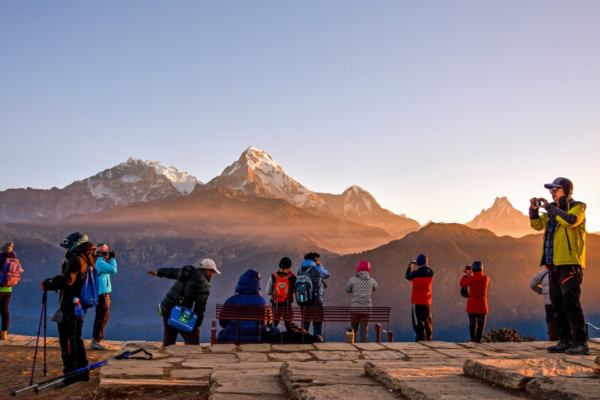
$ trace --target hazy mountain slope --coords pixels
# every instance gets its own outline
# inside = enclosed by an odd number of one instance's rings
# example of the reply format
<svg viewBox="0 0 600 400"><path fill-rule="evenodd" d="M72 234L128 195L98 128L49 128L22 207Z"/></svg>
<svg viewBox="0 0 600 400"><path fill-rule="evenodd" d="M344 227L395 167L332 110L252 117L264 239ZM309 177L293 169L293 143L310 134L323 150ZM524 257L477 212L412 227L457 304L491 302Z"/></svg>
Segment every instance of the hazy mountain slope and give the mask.
<svg viewBox="0 0 600 400"><path fill-rule="evenodd" d="M488 229L496 234L500 236L507 235L515 237L521 237L530 234L537 233L530 227L529 218L521 212L515 209L506 197L496 198L492 207L486 210L484 210L471 221L465 224L474 229Z"/></svg>
<svg viewBox="0 0 600 400"><path fill-rule="evenodd" d="M167 197L189 194L199 183L196 178L178 170L173 167L168 167L159 162L138 160L132 157L127 161L109 169L103 171L94 176L71 184L62 189L54 188L46 190L28 188L24 189L10 189L0 192L0 222L23 222L39 219L55 220L74 214L87 214L97 212L106 208L138 202L150 201Z"/></svg>

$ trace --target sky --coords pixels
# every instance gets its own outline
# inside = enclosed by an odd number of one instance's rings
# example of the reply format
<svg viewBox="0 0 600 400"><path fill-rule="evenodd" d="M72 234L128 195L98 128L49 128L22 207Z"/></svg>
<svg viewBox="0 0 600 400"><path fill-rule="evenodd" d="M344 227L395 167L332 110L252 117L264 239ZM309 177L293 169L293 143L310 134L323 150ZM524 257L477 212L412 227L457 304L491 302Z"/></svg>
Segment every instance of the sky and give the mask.
<svg viewBox="0 0 600 400"><path fill-rule="evenodd" d="M290 176L313 191L338 193L355 184L371 192L382 206L421 222L467 222L499 196L507 196L516 208L526 213L529 197L550 197L543 185L562 175L574 181L574 197L588 204L588 231L600 231L600 187L598 183L600 139L600 2L596 1L314 1L111 1L97 2L0 0L0 141L2 145L0 190L19 187L60 188L124 161L129 157L157 160L208 181L237 159L249 145L268 151Z"/></svg>

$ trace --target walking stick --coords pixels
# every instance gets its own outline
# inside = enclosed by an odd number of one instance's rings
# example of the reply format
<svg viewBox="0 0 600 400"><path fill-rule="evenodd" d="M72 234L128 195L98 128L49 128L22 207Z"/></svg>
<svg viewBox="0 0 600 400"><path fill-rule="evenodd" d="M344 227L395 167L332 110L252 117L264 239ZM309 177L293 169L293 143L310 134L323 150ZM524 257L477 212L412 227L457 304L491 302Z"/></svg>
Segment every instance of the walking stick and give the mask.
<svg viewBox="0 0 600 400"><path fill-rule="evenodd" d="M32 368L30 381L30 385L33 385L33 381L36 361L37 356L37 352L39 344L39 340L40 336L42 319L44 311L44 305L46 300L47 294L45 290L43 295L42 302L42 303L38 328L36 342L36 344L34 352Z"/></svg>
<svg viewBox="0 0 600 400"><path fill-rule="evenodd" d="M47 361L46 363L47 357L47 346L46 348L47 342L47 293L45 290L43 298L44 316L44 362L43 375L47 377Z"/></svg>

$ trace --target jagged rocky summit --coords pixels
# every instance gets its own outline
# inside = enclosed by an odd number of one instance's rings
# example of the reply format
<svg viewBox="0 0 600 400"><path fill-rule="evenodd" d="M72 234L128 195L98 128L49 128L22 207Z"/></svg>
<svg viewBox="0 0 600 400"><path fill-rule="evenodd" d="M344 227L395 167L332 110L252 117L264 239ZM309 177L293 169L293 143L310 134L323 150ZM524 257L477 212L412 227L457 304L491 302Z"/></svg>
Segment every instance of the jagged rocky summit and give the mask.
<svg viewBox="0 0 600 400"><path fill-rule="evenodd" d="M491 208L482 210L473 220L465 224L474 229L487 229L499 236L507 235L515 237L521 237L530 234L537 233L530 226L529 217L516 209L512 205L506 197L500 197L495 199L493 206Z"/></svg>

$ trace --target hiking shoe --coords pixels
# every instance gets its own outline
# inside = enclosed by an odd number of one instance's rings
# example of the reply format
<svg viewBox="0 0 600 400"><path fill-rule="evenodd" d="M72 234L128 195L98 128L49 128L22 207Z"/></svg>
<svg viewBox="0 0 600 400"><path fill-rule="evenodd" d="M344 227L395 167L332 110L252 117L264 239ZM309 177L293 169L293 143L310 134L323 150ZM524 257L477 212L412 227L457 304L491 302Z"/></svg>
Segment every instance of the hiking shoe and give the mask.
<svg viewBox="0 0 600 400"><path fill-rule="evenodd" d="M91 346L92 349L99 350L106 350L107 348L107 347L99 342L95 341L92 341Z"/></svg>
<svg viewBox="0 0 600 400"><path fill-rule="evenodd" d="M568 349L565 352L565 354L570 355L585 355L589 354L589 348L586 342L580 342L574 341L573 345Z"/></svg>
<svg viewBox="0 0 600 400"><path fill-rule="evenodd" d="M565 351L571 348L572 344L569 342L563 339L561 339L559 343L554 346L549 347L548 346L547 351L551 353L565 353Z"/></svg>

